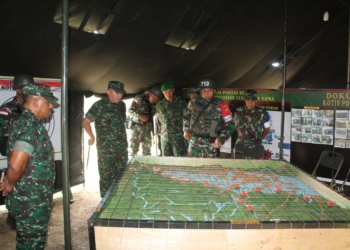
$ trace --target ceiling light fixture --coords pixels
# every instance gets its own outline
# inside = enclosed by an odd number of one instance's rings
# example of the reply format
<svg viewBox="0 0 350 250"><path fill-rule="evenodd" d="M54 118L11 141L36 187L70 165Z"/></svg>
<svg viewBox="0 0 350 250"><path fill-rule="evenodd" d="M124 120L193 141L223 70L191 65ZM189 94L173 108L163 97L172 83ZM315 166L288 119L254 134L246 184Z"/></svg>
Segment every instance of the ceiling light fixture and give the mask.
<svg viewBox="0 0 350 250"><path fill-rule="evenodd" d="M280 65L281 64L277 62L273 62L272 65L274 67L279 67Z"/></svg>
<svg viewBox="0 0 350 250"><path fill-rule="evenodd" d="M325 11L323 16L323 20L326 21L330 20L329 19L329 12L327 11Z"/></svg>

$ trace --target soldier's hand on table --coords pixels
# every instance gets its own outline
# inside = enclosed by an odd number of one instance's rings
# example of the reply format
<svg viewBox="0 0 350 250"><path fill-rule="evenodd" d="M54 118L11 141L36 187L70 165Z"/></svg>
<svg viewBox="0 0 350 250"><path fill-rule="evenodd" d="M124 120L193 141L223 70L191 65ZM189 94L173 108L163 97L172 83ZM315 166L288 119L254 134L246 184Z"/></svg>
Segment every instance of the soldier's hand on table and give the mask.
<svg viewBox="0 0 350 250"><path fill-rule="evenodd" d="M90 138L89 142L88 140L88 145L90 146L94 144L95 140L95 138Z"/></svg>
<svg viewBox="0 0 350 250"><path fill-rule="evenodd" d="M144 122L148 122L149 118L149 116L147 115L141 115L140 118L141 121Z"/></svg>
<svg viewBox="0 0 350 250"><path fill-rule="evenodd" d="M191 138L191 133L187 130L185 130L184 133L184 137L186 140L190 140Z"/></svg>
<svg viewBox="0 0 350 250"><path fill-rule="evenodd" d="M221 143L220 138L216 138L215 143L213 145L214 148L220 148L221 147Z"/></svg>

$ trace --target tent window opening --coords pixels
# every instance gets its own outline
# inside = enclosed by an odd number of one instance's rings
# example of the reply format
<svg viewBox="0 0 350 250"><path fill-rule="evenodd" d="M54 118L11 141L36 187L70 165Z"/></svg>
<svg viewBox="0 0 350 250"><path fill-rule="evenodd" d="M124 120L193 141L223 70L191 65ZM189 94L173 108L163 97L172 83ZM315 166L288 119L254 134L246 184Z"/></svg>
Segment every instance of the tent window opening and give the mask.
<svg viewBox="0 0 350 250"><path fill-rule="evenodd" d="M117 13L118 6L119 0L100 0L93 4L86 1L72 1L69 6L69 17L68 24L71 28L84 31L89 33L102 34L106 34L112 23ZM57 23L62 24L62 2L57 10L53 21Z"/></svg>
<svg viewBox="0 0 350 250"><path fill-rule="evenodd" d="M171 46L180 48L188 50L195 50L201 42L202 42L213 26L217 18L216 16L210 13L200 9L194 7L190 5L187 8L172 31L165 43L166 44Z"/></svg>

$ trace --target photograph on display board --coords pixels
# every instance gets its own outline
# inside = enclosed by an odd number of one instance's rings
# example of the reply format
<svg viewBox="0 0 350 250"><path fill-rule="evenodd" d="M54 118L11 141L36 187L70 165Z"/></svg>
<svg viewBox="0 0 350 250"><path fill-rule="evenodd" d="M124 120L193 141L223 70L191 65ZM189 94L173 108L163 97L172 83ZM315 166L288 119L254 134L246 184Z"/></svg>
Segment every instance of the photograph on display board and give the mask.
<svg viewBox="0 0 350 250"><path fill-rule="evenodd" d="M302 117L302 125L312 125L312 118L310 117Z"/></svg>
<svg viewBox="0 0 350 250"><path fill-rule="evenodd" d="M323 116L322 111L323 110L313 110L312 113L312 117L315 118L322 118L322 114Z"/></svg>
<svg viewBox="0 0 350 250"><path fill-rule="evenodd" d="M312 117L312 110L308 109L302 109L302 117Z"/></svg>
<svg viewBox="0 0 350 250"><path fill-rule="evenodd" d="M292 141L299 142L301 141L301 133L292 133Z"/></svg>
<svg viewBox="0 0 350 250"><path fill-rule="evenodd" d="M335 126L336 129L347 129L348 127L348 121L346 120L340 119L336 119Z"/></svg>
<svg viewBox="0 0 350 250"><path fill-rule="evenodd" d="M322 110L323 118L332 118L333 120L334 114L334 110Z"/></svg>
<svg viewBox="0 0 350 250"><path fill-rule="evenodd" d="M346 148L350 148L350 140L346 140L345 142L346 144Z"/></svg>
<svg viewBox="0 0 350 250"><path fill-rule="evenodd" d="M348 117L349 111L347 110L337 110L336 113L336 119L344 119L348 120L348 119L349 115Z"/></svg>
<svg viewBox="0 0 350 250"><path fill-rule="evenodd" d="M311 130L312 132L312 134L322 135L322 133L323 131L321 126L312 126Z"/></svg>
<svg viewBox="0 0 350 250"><path fill-rule="evenodd" d="M309 125L302 125L302 134L311 134L312 130L311 132L311 126Z"/></svg>
<svg viewBox="0 0 350 250"><path fill-rule="evenodd" d="M301 133L302 130L301 125L292 125L292 132L297 133Z"/></svg>
<svg viewBox="0 0 350 250"><path fill-rule="evenodd" d="M324 135L333 136L333 127L328 127L324 126L323 128L322 126L322 134Z"/></svg>
<svg viewBox="0 0 350 250"><path fill-rule="evenodd" d="M311 133L309 134L302 134L301 137L302 140L301 141L305 143L312 143L312 134Z"/></svg>
<svg viewBox="0 0 350 250"><path fill-rule="evenodd" d="M292 115L292 117L301 117L302 115L302 109L292 109L291 113Z"/></svg>
<svg viewBox="0 0 350 250"><path fill-rule="evenodd" d="M347 136L347 130L345 129L335 129L335 136L333 137L340 139L348 139Z"/></svg>
<svg viewBox="0 0 350 250"><path fill-rule="evenodd" d="M312 143L315 144L322 144L322 136L321 135L313 134L312 137Z"/></svg>
<svg viewBox="0 0 350 250"><path fill-rule="evenodd" d="M322 126L323 122L323 118L312 118L312 125L315 126Z"/></svg>
<svg viewBox="0 0 350 250"><path fill-rule="evenodd" d="M335 139L334 142L334 147L339 148L345 148L345 143L346 145L345 140L341 139Z"/></svg>
<svg viewBox="0 0 350 250"><path fill-rule="evenodd" d="M292 125L301 125L301 117L292 117Z"/></svg>
<svg viewBox="0 0 350 250"><path fill-rule="evenodd" d="M322 121L322 126L329 126L333 127L334 123L334 122L333 118L323 118Z"/></svg>
<svg viewBox="0 0 350 250"><path fill-rule="evenodd" d="M331 145L333 144L333 136L326 135L322 135L322 144Z"/></svg>

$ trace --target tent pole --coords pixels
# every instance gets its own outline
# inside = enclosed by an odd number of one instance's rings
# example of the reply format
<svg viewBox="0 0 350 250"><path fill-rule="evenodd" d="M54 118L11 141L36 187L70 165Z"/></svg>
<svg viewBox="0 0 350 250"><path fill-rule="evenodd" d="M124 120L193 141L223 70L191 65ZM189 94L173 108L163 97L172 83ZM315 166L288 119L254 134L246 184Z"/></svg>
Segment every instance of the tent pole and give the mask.
<svg viewBox="0 0 350 250"><path fill-rule="evenodd" d="M282 160L283 158L283 154L284 134L284 127L285 101L285 97L286 77L286 66L287 60L286 56L287 50L287 0L285 0L284 17L284 47L283 66L283 71L282 90L282 94L281 113L281 125L280 132L281 130L280 139L280 144L279 159Z"/></svg>
<svg viewBox="0 0 350 250"><path fill-rule="evenodd" d="M347 74L347 89L349 89L350 74L349 70L350 72L350 5L348 2L348 8L349 12L348 13L349 17L347 18L349 18L348 29L348 57Z"/></svg>
<svg viewBox="0 0 350 250"><path fill-rule="evenodd" d="M69 0L62 0L62 49L61 53L62 60L61 71L62 77L61 106L62 113L61 114L61 133L62 149L63 183L63 199L64 221L64 231L65 249L70 250L71 248L70 219L69 194L68 192L70 187L69 184L69 164L68 141L68 86L68 80L67 75L68 69L67 65L68 57L68 20Z"/></svg>

